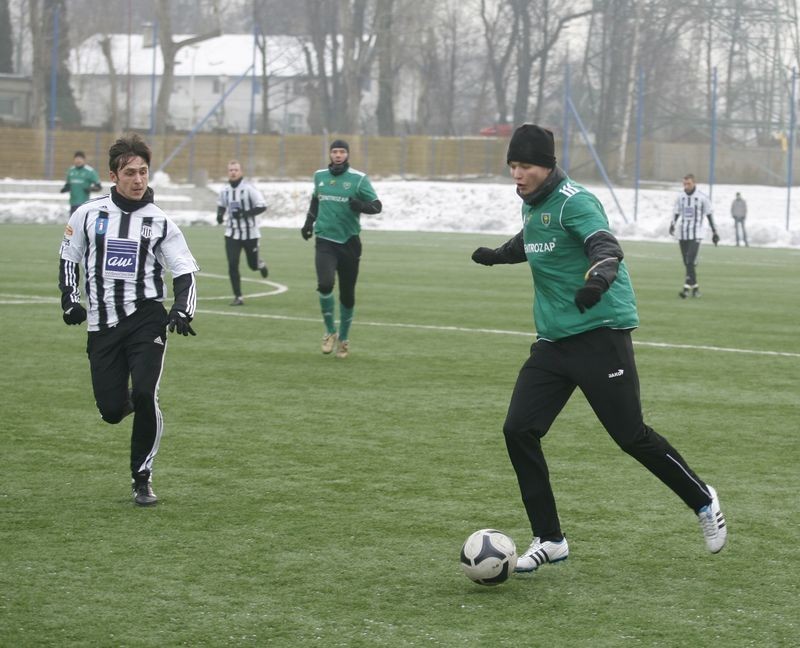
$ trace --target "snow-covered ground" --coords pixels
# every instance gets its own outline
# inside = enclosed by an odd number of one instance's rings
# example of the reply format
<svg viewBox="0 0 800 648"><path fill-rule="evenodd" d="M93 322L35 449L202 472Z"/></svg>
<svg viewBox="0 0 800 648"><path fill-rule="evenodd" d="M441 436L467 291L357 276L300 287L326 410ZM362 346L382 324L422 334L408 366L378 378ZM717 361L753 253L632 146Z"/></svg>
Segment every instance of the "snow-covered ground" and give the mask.
<svg viewBox="0 0 800 648"><path fill-rule="evenodd" d="M520 201L510 180L496 183L374 180L373 184L384 206L383 213L377 216L362 216L364 229L417 231L515 233L520 227ZM714 216L723 246L735 244L734 228L729 206L738 190L748 204L747 232L751 246L800 247L800 187L793 188L789 228L786 222L787 191L786 187L715 185L713 191ZM606 186L587 185L604 204L616 236L624 240L670 241L668 228L675 199L681 187L677 182L672 189L639 189L637 217L634 222L634 190L619 187L614 191L622 212ZM52 196L39 190L28 194L13 190L12 185L40 181L0 180L0 222L65 222L67 215L65 195L57 193L62 182L54 182ZM303 224L312 186L310 182L264 182L256 183L264 194L269 207L260 224L265 227L299 227ZM164 196L163 207L182 225L215 224L214 211L197 211L178 195ZM169 187L172 192L181 188L166 177L156 177L152 183L159 203L159 187ZM209 191L217 192L221 184L211 184ZM700 190L707 191L707 186L700 184ZM4 183L9 189L3 192Z"/></svg>

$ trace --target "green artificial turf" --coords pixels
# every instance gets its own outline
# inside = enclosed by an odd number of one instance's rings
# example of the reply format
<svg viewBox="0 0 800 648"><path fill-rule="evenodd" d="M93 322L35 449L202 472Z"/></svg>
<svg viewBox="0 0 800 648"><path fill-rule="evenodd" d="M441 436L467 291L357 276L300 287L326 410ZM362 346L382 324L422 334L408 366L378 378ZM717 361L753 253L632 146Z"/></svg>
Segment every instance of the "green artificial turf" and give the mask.
<svg viewBox="0 0 800 648"><path fill-rule="evenodd" d="M646 421L675 445L699 474L717 488L730 529L729 544L719 556L706 553L695 516L665 487L614 445L577 392L544 441L563 526L570 540L570 560L491 588L475 585L462 574L458 561L461 544L472 531L486 526L502 529L524 550L531 536L500 430L514 381L532 340L530 273L525 266L479 267L468 258L475 246L503 243L500 235L366 232L349 359L320 354L322 327L315 287L312 246L296 230L264 229L263 251L272 281L289 289L270 297L248 296L271 288L243 266L246 306L231 308L221 229L202 226L183 228L202 269L195 339L171 336L160 395L167 427L153 473L158 507L138 510L130 500L128 465L130 419L115 427L101 422L92 399L83 327L66 327L61 320L56 288L60 227L6 224L0 227L2 466L0 477L0 646L523 646L527 647L708 646L799 646L799 554L800 250L703 246L699 271L703 298L678 300L683 273L676 244L623 242L640 305L641 328L634 334Z"/></svg>

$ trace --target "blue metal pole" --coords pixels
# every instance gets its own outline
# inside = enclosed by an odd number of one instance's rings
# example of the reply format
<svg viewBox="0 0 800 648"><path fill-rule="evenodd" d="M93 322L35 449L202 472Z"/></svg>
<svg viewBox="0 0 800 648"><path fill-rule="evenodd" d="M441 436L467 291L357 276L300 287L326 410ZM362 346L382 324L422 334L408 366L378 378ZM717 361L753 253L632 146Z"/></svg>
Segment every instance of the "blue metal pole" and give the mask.
<svg viewBox="0 0 800 648"><path fill-rule="evenodd" d="M205 123L218 109L235 89L251 72L251 67L249 67L226 91L222 97L217 102L199 122L194 127L184 138L181 142L165 159L155 173L163 170L195 135L202 127Z"/></svg>
<svg viewBox="0 0 800 648"><path fill-rule="evenodd" d="M615 203L625 223L629 223L613 189L613 186L599 157L596 150L592 144L587 131L571 99L568 99L568 106L571 111L596 164L597 167L600 172L605 183L610 192Z"/></svg>
<svg viewBox="0 0 800 648"><path fill-rule="evenodd" d="M710 157L709 180L709 200L712 199L715 180L716 141L717 125L717 68L714 67L712 73L712 91L711 114L711 144Z"/></svg>
<svg viewBox="0 0 800 648"><path fill-rule="evenodd" d="M51 56L50 89L48 121L46 140L46 175L47 179L52 179L54 170L54 137L57 103L57 95L59 35L59 27L60 7L56 5L53 11L53 27Z"/></svg>
<svg viewBox="0 0 800 648"><path fill-rule="evenodd" d="M633 217L635 223L637 221L638 211L639 188L641 173L641 150L643 123L643 101L644 75L643 70L640 65L637 81L637 104L636 127L635 168L634 216Z"/></svg>
<svg viewBox="0 0 800 648"><path fill-rule="evenodd" d="M562 140L562 155L561 166L567 173L569 170L569 104L571 100L571 76L569 62L565 67L564 96L564 112Z"/></svg>
<svg viewBox="0 0 800 648"><path fill-rule="evenodd" d="M793 67L792 72L790 115L789 137L788 148L788 156L787 165L788 169L787 186L786 228L788 232L790 225L791 192L793 181L793 159L795 144L796 116L796 93L797 71L796 67Z"/></svg>
<svg viewBox="0 0 800 648"><path fill-rule="evenodd" d="M156 99L155 94L156 80L157 42L158 22L154 20L153 27L153 50L152 63L151 86L151 104L150 127L150 134L151 136L155 134L156 126Z"/></svg>
<svg viewBox="0 0 800 648"><path fill-rule="evenodd" d="M255 99L257 91L256 61L257 53L257 27L254 27L253 34L252 76L250 104L249 133L251 134L255 133Z"/></svg>

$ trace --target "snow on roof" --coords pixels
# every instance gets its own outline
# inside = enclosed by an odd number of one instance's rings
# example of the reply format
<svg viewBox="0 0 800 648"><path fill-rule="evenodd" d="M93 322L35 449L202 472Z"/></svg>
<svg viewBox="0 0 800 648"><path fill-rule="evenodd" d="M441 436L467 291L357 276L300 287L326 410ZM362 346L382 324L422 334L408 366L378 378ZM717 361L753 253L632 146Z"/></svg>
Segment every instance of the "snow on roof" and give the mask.
<svg viewBox="0 0 800 648"><path fill-rule="evenodd" d="M240 76L253 64L254 51L254 39L252 34L227 34L181 48L176 55L175 77L204 76ZM301 39L294 36L267 36L267 67L269 76L290 77L303 76L307 74ZM117 73L121 75L128 74L128 55L130 41L130 74L136 76L150 76L153 72L153 47L143 47L143 34L110 34L112 48L111 53ZM70 73L76 75L108 75L108 66L99 44L107 35L95 34L70 51L69 63ZM160 47L155 47L155 75L162 75L163 67ZM261 67L260 51L256 50L257 74ZM173 41L178 42L190 37L186 35L173 35Z"/></svg>

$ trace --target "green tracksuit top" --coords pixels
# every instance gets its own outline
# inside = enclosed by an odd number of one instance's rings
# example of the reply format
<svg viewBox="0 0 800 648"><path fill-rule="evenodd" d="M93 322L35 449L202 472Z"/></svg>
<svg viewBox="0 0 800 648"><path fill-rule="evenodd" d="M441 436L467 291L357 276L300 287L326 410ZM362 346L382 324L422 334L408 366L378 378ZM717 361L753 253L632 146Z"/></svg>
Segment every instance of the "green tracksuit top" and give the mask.
<svg viewBox="0 0 800 648"><path fill-rule="evenodd" d="M360 215L349 207L349 198L353 197L370 203L378 198L366 174L351 167L339 175L333 175L327 167L314 172L314 196L319 200L314 232L317 237L340 243L344 243L361 232Z"/></svg>
<svg viewBox="0 0 800 648"><path fill-rule="evenodd" d="M69 187L70 199L69 203L71 206L80 205L86 202L90 197L90 187L100 182L97 172L90 165L86 164L80 167L73 166L67 171L66 183Z"/></svg>
<svg viewBox="0 0 800 648"><path fill-rule="evenodd" d="M620 262L617 276L598 304L581 314L574 302L575 292L584 285L586 273L589 269L589 261L584 250L584 243L592 235L600 231L610 232L608 220L602 205L594 195L567 177L540 203L535 206L524 203L522 207L524 250L533 275L534 287L533 315L538 337L553 341L598 328L629 329L637 327L639 322L635 297L625 262Z"/></svg>

